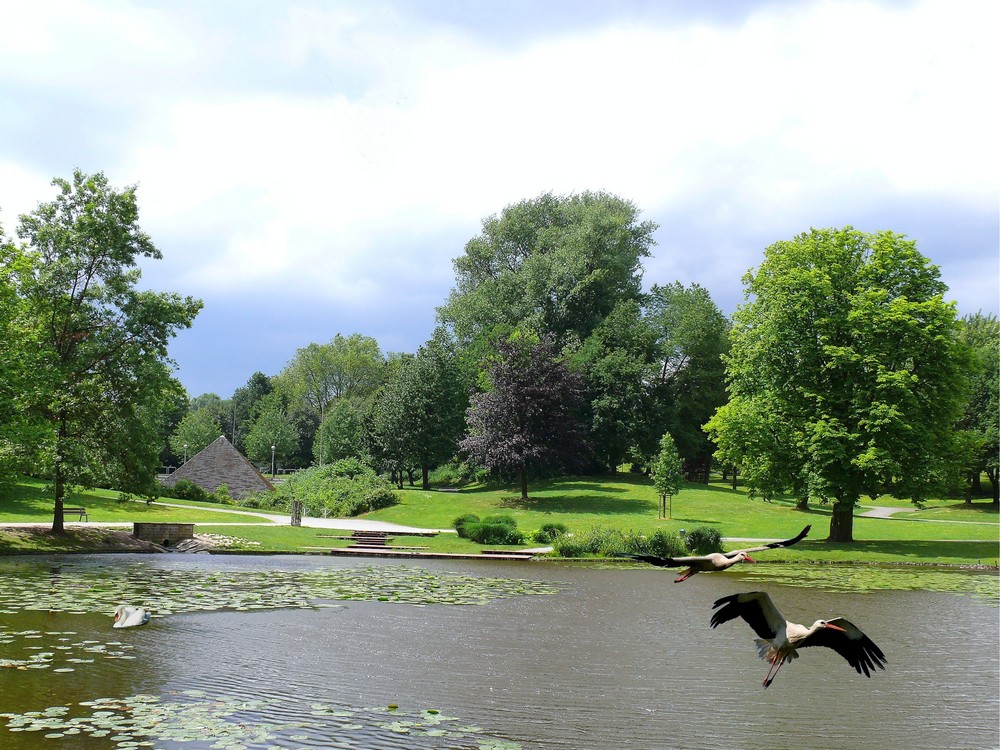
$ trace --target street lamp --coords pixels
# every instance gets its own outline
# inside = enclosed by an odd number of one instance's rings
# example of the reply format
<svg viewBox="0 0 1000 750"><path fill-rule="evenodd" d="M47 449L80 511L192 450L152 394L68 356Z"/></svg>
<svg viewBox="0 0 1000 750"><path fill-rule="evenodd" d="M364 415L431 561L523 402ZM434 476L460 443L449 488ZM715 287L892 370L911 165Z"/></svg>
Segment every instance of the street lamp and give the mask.
<svg viewBox="0 0 1000 750"><path fill-rule="evenodd" d="M276 478L275 477L275 454L276 446L271 444L271 450L272 456L271 467L272 479Z"/></svg>
<svg viewBox="0 0 1000 750"><path fill-rule="evenodd" d="M184 463L186 463L187 459L188 445L186 442L183 446L184 450Z"/></svg>

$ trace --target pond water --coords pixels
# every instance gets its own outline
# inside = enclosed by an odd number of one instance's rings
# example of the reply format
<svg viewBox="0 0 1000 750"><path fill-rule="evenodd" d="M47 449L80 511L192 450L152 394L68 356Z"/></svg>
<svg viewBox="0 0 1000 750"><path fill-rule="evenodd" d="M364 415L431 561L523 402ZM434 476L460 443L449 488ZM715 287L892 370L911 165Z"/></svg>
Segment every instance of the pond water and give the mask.
<svg viewBox="0 0 1000 750"><path fill-rule="evenodd" d="M887 588L859 584L867 573L844 569L807 576L809 587L792 587L786 566L756 566L751 574L732 571L673 584L673 571L642 567L434 560L414 561L303 557L105 555L0 559L0 748L11 750L314 748L402 748L507 750L632 748L949 749L995 750L1000 744L1000 635L996 575L939 572L935 576L962 576L964 594L917 590L898 579ZM739 621L710 629L711 605L719 596L765 589L788 618L808 624L820 617L842 614L866 631L888 656L888 669L866 680L829 649L807 649L765 690L760 686L768 666L757 658L751 629ZM148 606L155 616L144 628L112 629L111 613L118 602Z"/></svg>

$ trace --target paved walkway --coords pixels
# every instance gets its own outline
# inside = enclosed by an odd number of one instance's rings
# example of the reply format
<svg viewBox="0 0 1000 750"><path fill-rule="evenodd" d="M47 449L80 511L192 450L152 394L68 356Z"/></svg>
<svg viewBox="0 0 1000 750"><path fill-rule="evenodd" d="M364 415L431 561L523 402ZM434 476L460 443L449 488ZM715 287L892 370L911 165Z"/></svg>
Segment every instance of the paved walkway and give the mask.
<svg viewBox="0 0 1000 750"><path fill-rule="evenodd" d="M345 530L352 531L384 531L397 534L434 532L443 533L456 533L454 529L433 529L407 526L393 523L354 518L319 518L303 516L300 523L304 527ZM214 512L255 517L265 518L278 525L290 525L292 518L288 515L276 514L254 511L219 509L213 509ZM156 501L155 505L183 508L189 508L196 507L186 505ZM202 521L198 524L223 524L226 522Z"/></svg>

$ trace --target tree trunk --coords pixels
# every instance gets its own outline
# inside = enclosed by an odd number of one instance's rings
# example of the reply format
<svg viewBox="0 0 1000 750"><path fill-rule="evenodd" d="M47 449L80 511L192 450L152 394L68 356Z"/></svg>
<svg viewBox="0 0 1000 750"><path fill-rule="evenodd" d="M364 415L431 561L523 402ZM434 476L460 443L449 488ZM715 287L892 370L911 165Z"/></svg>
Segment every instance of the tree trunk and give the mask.
<svg viewBox="0 0 1000 750"><path fill-rule="evenodd" d="M797 510L808 511L808 496L804 496L797 499L795 508Z"/></svg>
<svg viewBox="0 0 1000 750"><path fill-rule="evenodd" d="M51 531L55 534L62 534L65 532L63 511L64 505L65 482L57 459L54 480L55 496L53 521Z"/></svg>
<svg viewBox="0 0 1000 750"><path fill-rule="evenodd" d="M67 430L65 412L59 412L59 427L57 435L53 477L54 491L54 509L53 522L51 530L53 534L61 534L65 533L63 512L65 491L65 477L63 469L62 459Z"/></svg>
<svg viewBox="0 0 1000 750"><path fill-rule="evenodd" d="M428 465L424 464L421 468L422 474L422 489L426 491L430 489L429 480L429 469Z"/></svg>
<svg viewBox="0 0 1000 750"><path fill-rule="evenodd" d="M827 541L832 542L853 543L853 515L854 505L853 501L848 501L839 499L834 502L831 518L830 531Z"/></svg>
<svg viewBox="0 0 1000 750"><path fill-rule="evenodd" d="M410 468L407 468L406 471L410 487L415 486L415 476L414 469Z"/></svg>
<svg viewBox="0 0 1000 750"><path fill-rule="evenodd" d="M521 495L521 499L525 500L529 499L528 494L528 489L527 476L524 467L519 468L519 475Z"/></svg>
<svg viewBox="0 0 1000 750"><path fill-rule="evenodd" d="M732 489L735 490L737 489L738 469L735 465L732 472Z"/></svg>
<svg viewBox="0 0 1000 750"><path fill-rule="evenodd" d="M998 477L998 469L988 469L987 470L987 475L992 485L993 501L994 505L1000 505L1000 477Z"/></svg>

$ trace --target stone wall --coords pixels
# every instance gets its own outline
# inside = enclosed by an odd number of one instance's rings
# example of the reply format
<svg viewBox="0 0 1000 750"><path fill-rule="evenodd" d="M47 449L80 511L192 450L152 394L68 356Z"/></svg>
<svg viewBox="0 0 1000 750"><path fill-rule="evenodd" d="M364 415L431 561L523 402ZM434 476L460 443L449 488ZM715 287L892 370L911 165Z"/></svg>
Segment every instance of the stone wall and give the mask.
<svg viewBox="0 0 1000 750"><path fill-rule="evenodd" d="M186 539L194 539L194 523L169 523L135 522L133 526L133 536L138 539L155 543L164 546L174 546L180 541Z"/></svg>

